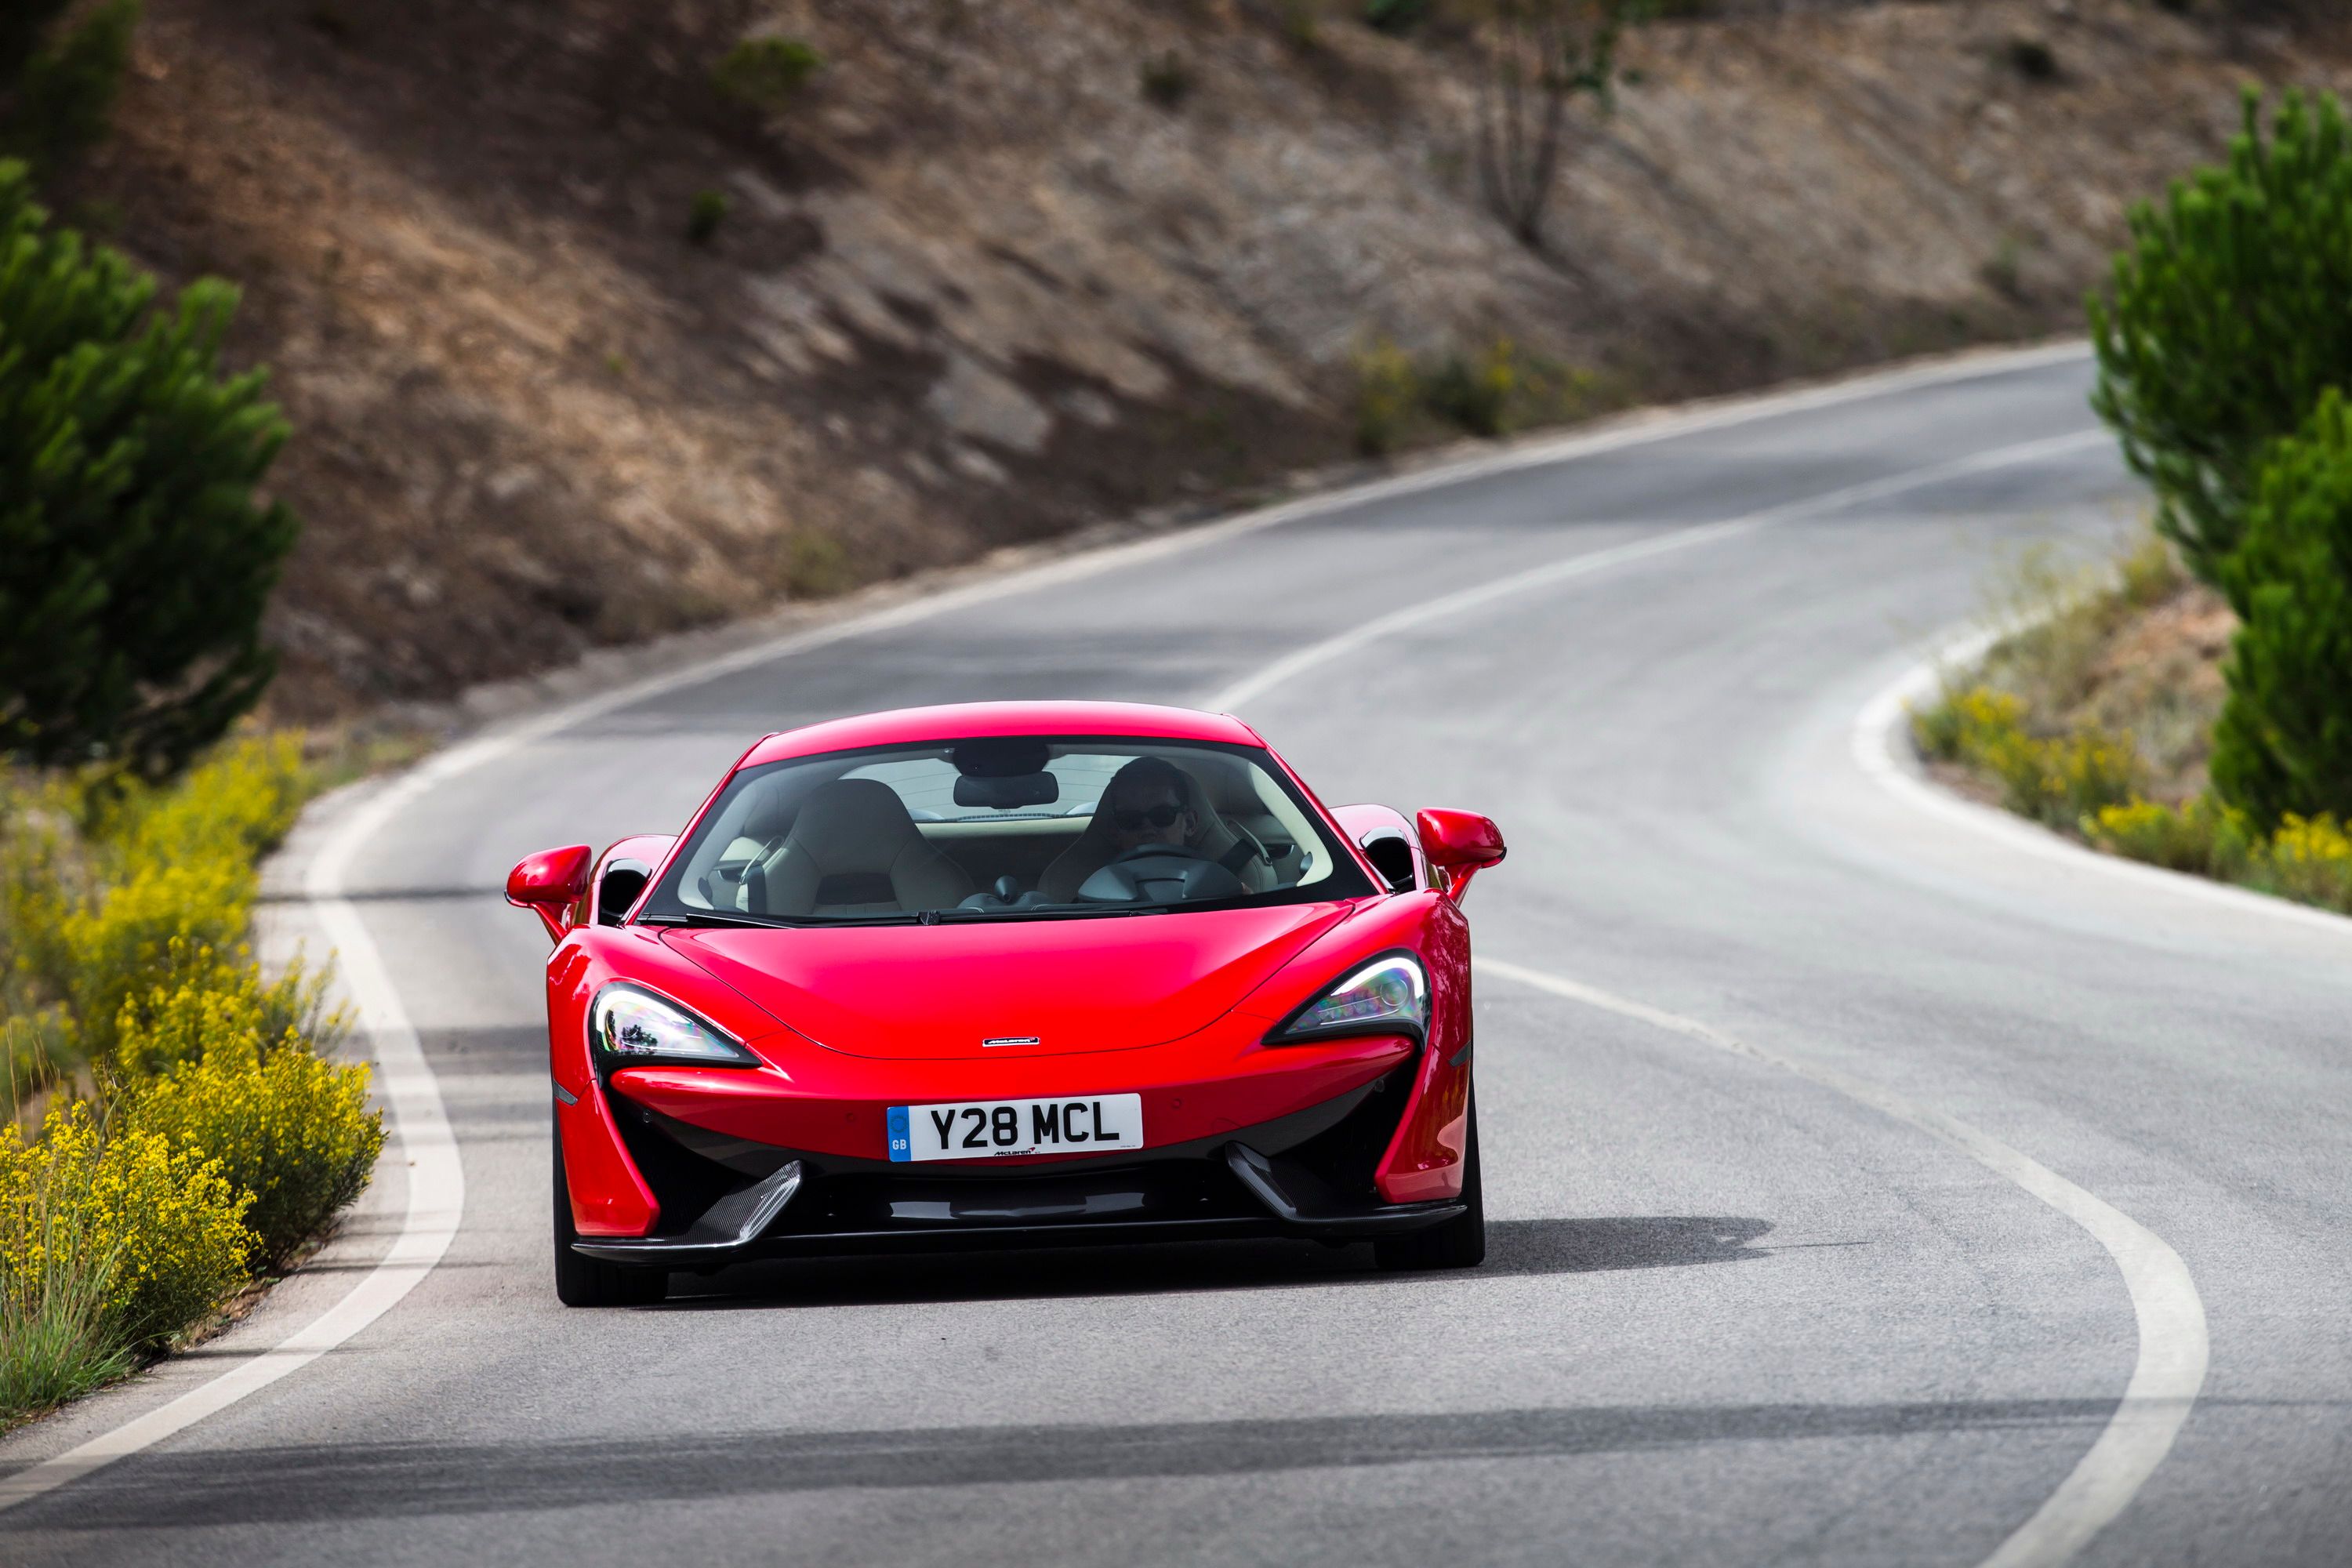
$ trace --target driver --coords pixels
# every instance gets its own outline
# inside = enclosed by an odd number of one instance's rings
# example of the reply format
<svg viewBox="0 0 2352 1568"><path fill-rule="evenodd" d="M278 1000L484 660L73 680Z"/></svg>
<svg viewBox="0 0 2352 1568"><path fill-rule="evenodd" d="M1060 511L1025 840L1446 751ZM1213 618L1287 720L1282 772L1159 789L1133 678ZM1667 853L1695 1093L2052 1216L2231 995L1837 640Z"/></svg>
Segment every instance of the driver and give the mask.
<svg viewBox="0 0 2352 1568"><path fill-rule="evenodd" d="M1047 867L1037 886L1045 903L1070 903L1086 879L1106 864L1135 850L1163 845L1177 854L1212 860L1237 875L1250 891L1263 891L1275 886L1275 874L1254 840L1244 838L1219 816L1191 774L1164 758L1147 754L1127 763L1108 782L1083 837Z"/></svg>
<svg viewBox="0 0 2352 1568"><path fill-rule="evenodd" d="M1114 856L1150 844L1188 846L1199 836L1200 816L1191 798L1190 783L1180 770L1162 758L1145 756L1126 764L1112 779L1097 809L1108 818Z"/></svg>

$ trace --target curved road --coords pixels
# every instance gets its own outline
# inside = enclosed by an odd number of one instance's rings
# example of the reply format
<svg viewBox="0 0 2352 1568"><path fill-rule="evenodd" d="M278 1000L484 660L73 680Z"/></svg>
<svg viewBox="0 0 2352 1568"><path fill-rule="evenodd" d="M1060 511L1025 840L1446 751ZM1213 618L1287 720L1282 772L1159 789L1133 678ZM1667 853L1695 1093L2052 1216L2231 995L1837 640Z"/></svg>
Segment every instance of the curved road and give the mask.
<svg viewBox="0 0 2352 1568"><path fill-rule="evenodd" d="M344 880L436 1076L464 1170L464 1217L440 1264L380 1319L243 1402L0 1515L0 1562L142 1564L295 1563L1954 1563L2050 1561L2074 1542L2034 1522L2053 1497L2099 1530L2079 1563L2336 1563L2352 1548L2352 926L2283 918L2079 864L1885 788L1855 757L1856 712L1968 611L2000 548L2031 537L2103 544L2127 523L2135 493L2090 426L2081 360L2045 353L1761 404L1034 571L551 725L406 794L358 848ZM1466 1276L1384 1277L1363 1250L1271 1244L748 1268L646 1310L563 1312L547 1284L547 1098L535 921L497 901L506 867L530 848L676 826L748 736L843 710L1029 694L1237 704L1330 799L1474 806L1502 821L1515 852L1470 900L1486 972L1478 1001L1491 1261ZM347 1235L240 1327L192 1356L0 1444L0 1469L29 1466L132 1420L286 1338L369 1276L401 1232L408 1170L391 1161ZM2173 1249L2195 1289L2155 1345L2202 1304L2211 1344L2200 1396L2142 1413L2139 1468L2108 1465L2148 1305L2094 1229L1946 1136L1948 1118Z"/></svg>

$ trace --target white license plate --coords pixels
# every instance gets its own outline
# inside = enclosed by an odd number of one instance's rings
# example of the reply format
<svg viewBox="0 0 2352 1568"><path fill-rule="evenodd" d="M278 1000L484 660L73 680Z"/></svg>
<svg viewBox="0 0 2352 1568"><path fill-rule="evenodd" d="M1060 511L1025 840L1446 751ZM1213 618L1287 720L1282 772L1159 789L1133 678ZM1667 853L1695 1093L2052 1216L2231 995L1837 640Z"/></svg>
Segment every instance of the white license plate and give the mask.
<svg viewBox="0 0 2352 1568"><path fill-rule="evenodd" d="M1049 1153L1068 1153L1142 1149L1140 1095L1129 1094L890 1107L887 1113L889 1159L894 1162L978 1159Z"/></svg>

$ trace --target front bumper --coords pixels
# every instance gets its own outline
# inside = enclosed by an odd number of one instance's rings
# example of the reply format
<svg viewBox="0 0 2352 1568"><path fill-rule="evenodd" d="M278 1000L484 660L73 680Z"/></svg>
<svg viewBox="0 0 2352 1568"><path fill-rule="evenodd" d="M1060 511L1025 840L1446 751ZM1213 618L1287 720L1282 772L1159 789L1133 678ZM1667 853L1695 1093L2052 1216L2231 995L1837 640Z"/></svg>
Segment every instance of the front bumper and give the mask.
<svg viewBox="0 0 2352 1568"><path fill-rule="evenodd" d="M604 1098L613 1129L657 1203L662 1220L648 1236L583 1236L572 1244L578 1253L609 1262L705 1271L751 1259L850 1254L1292 1237L1340 1242L1392 1235L1441 1223L1465 1212L1459 1200L1383 1203L1373 1175L1411 1107L1421 1067L1417 1055L1369 1082L1290 1115L1181 1143L1117 1154L1024 1163L909 1165L755 1142L673 1118L618 1093Z"/></svg>

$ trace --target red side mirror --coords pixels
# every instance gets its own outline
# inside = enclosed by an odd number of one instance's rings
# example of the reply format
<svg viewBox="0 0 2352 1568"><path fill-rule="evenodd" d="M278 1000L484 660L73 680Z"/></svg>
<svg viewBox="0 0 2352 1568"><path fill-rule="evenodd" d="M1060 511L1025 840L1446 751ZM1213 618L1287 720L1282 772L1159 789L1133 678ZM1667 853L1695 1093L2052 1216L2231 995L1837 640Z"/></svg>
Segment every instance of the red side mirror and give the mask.
<svg viewBox="0 0 2352 1568"><path fill-rule="evenodd" d="M1498 826L1488 817L1472 813L1433 807L1418 813L1416 825L1425 856L1444 893L1459 901L1472 876L1479 870L1502 862L1507 851Z"/></svg>
<svg viewBox="0 0 2352 1568"><path fill-rule="evenodd" d="M560 940L571 927L570 910L581 900L587 889L593 852L588 845L578 845L539 852L520 861L509 873L505 889L508 902L537 912L552 939Z"/></svg>

